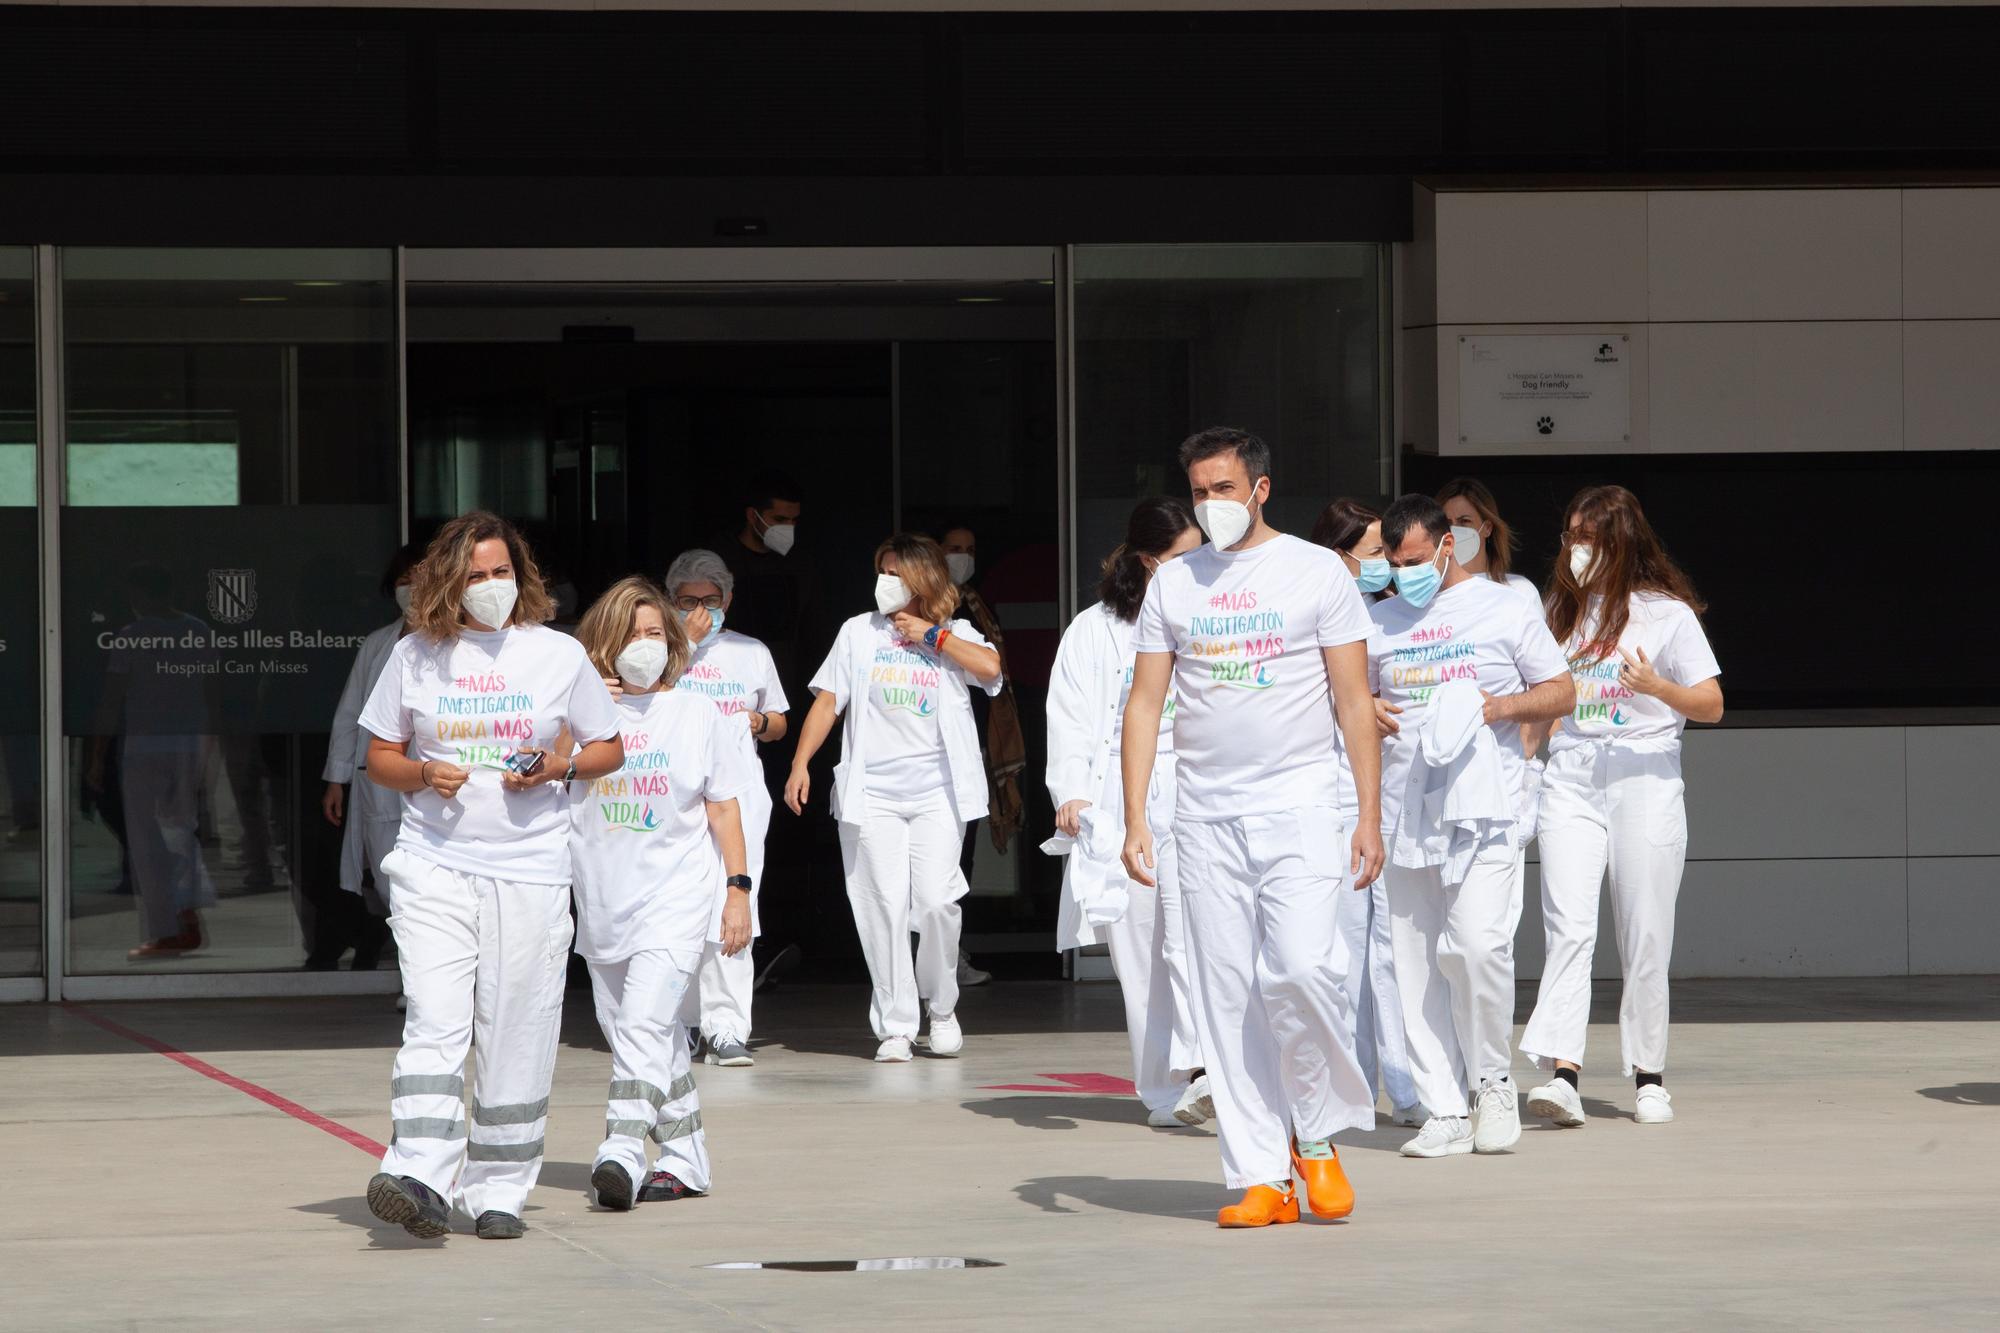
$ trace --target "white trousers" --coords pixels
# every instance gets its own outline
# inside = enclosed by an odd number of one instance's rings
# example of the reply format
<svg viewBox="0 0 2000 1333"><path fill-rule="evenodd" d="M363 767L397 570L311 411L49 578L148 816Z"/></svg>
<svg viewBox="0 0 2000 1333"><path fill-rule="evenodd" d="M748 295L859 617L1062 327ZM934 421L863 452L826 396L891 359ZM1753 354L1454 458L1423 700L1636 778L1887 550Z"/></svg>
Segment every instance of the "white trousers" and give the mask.
<svg viewBox="0 0 2000 1333"><path fill-rule="evenodd" d="M712 1041L748 1042L752 1032L752 996L756 970L751 946L725 957L717 947L707 950L694 980L691 1018L700 1031ZM765 862L765 847L772 810L768 797L753 791L740 802L743 819L747 872L752 880L752 914L755 921Z"/></svg>
<svg viewBox="0 0 2000 1333"><path fill-rule="evenodd" d="M1155 829L1157 890L1132 883L1126 913L1117 921L1096 929L1108 948L1123 999L1137 1095L1150 1112L1173 1107L1202 1062L1200 1038L1194 1015L1200 1004L1190 973L1175 839L1170 827Z"/></svg>
<svg viewBox="0 0 2000 1333"><path fill-rule="evenodd" d="M1323 1139L1343 1130L1373 1128L1374 1100L1354 1054L1352 1018L1343 984L1350 969L1360 966L1337 927L1335 895L1345 891L1347 856L1338 813L1330 809L1301 809L1211 822L1184 821L1177 826L1180 878L1189 952L1200 997L1195 1015L1214 1099L1225 1183L1235 1188L1290 1179L1289 1139Z"/></svg>
<svg viewBox="0 0 2000 1333"><path fill-rule="evenodd" d="M960 869L964 829L947 794L939 792L914 800L897 800L869 793L864 821L858 826L844 821L838 827L848 894L872 984L870 1022L877 1039L916 1037L925 999L933 1016L954 1014L958 1002L957 957L961 926L959 899L969 890ZM909 938L912 930L920 936L913 961Z"/></svg>
<svg viewBox="0 0 2000 1333"><path fill-rule="evenodd" d="M491 1209L519 1216L541 1168L546 1117L559 1032L566 963L572 932L568 886L504 881L451 871L401 850L389 855L384 866L393 883L391 926L398 946L406 1008L404 1038L392 1073L391 1108L394 1135L381 1170L416 1178L475 1217ZM475 1056L469 1137L463 1097L468 1047Z"/></svg>
<svg viewBox="0 0 2000 1333"><path fill-rule="evenodd" d="M1387 1092L1396 1108L1407 1107L1419 1101L1410 1072L1400 998L1396 989L1385 881L1381 877L1364 892L1343 888L1337 899L1336 920L1350 957L1362 965L1350 967L1344 987L1354 1022L1356 1056L1371 1093L1379 1087Z"/></svg>
<svg viewBox="0 0 2000 1333"><path fill-rule="evenodd" d="M1668 1047L1669 981L1676 903L1686 858L1687 830L1679 753L1642 751L1606 745L1564 751L1550 759L1543 787L1540 851L1547 957L1535 1008L1522 1041L1523 1052L1547 1068L1557 1059L1582 1064L1588 1023L1601 882L1609 871L1611 907L1624 980L1620 1012L1621 1054L1624 1074L1664 1072Z"/></svg>
<svg viewBox="0 0 2000 1333"><path fill-rule="evenodd" d="M649 1137L661 1147L657 1168L671 1172L692 1190L709 1191L711 1179L699 1098L691 1070L687 1030L678 1015L694 974L685 959L665 950L648 950L616 962L589 962L597 1018L611 1048L612 1062L604 1138L593 1163L617 1162L637 1187L647 1182L648 1170L645 1142Z"/></svg>
<svg viewBox="0 0 2000 1333"><path fill-rule="evenodd" d="M1413 868L1391 865L1386 872L1395 975L1402 1006L1410 1071L1420 1100L1432 1115L1467 1116L1469 1088L1480 1081L1509 1075L1514 1004L1513 924L1517 917L1517 848L1501 837L1477 852L1463 882L1447 887L1439 867Z"/></svg>

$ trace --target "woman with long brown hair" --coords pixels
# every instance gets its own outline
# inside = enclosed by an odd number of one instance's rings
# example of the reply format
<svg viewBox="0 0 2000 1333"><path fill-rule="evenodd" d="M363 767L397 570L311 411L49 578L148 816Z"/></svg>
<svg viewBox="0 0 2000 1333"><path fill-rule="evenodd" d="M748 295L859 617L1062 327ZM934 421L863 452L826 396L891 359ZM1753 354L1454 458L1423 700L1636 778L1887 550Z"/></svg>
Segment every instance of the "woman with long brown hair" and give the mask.
<svg viewBox="0 0 2000 1333"><path fill-rule="evenodd" d="M881 1062L909 1062L920 1021L920 1001L929 1001L931 1054L955 1057L964 1040L956 1015L960 898L969 890L958 862L966 823L987 814L987 780L974 726L968 686L996 694L1003 680L999 656L966 620L954 618L959 596L940 545L928 536L899 534L882 543L875 553L875 610L845 621L827 658L809 683L816 697L803 723L784 797L790 810L801 815L811 792L808 765L842 715L847 716L832 796L851 905L873 985L870 1014ZM914 929L921 936L913 969L908 937Z"/></svg>
<svg viewBox="0 0 2000 1333"><path fill-rule="evenodd" d="M728 725L704 694L676 688L693 657L693 646L662 590L636 575L613 585L584 616L577 632L597 672L617 681L623 769L572 790L571 805L579 952L589 967L599 1021L613 1054L605 1137L595 1155L591 1182L601 1205L623 1212L638 1202L671 1201L708 1192L710 1171L682 1008L697 971L711 955L735 956L749 947L752 931L751 898L740 798L761 786L761 771L737 743L742 724ZM659 1143L659 1160L648 1170L646 1139Z"/></svg>
<svg viewBox="0 0 2000 1333"><path fill-rule="evenodd" d="M1454 557L1469 573L1499 582L1539 605L1540 595L1532 581L1512 570L1515 551L1512 530L1500 513L1498 503L1489 488L1475 478L1461 477L1447 481L1434 498L1445 510L1454 536Z"/></svg>
<svg viewBox="0 0 2000 1333"><path fill-rule="evenodd" d="M1607 875L1623 975L1620 1026L1623 1072L1637 1081L1636 1119L1643 1124L1666 1123L1674 1114L1663 1080L1668 1040L1668 978L1676 901L1686 856L1687 832L1681 772L1681 734L1687 720L1713 723L1724 714L1719 669L1700 622L1705 605L1650 526L1635 495L1621 486L1598 486L1581 491L1569 504L1546 612L1551 630L1569 656L1578 694L1575 713L1557 722L1543 784L1539 831L1547 954L1535 1008L1521 1049L1556 1076L1529 1095L1529 1110L1565 1128L1585 1121L1577 1084L1585 1048L1600 885Z"/></svg>
<svg viewBox="0 0 2000 1333"><path fill-rule="evenodd" d="M523 1235L522 1210L539 1173L570 935L570 821L561 781L602 777L622 765L617 710L578 641L545 626L555 607L528 546L511 524L490 513L473 511L444 525L413 572L407 634L395 645L358 722L371 735L365 763L372 780L405 797L396 847L384 860L407 1007L404 1037L392 1074L393 1141L366 1196L374 1215L427 1239L447 1233L449 1204L461 1202L483 1239ZM476 1054L469 1133L462 1078L469 1047ZM565 734L578 744L567 762L554 749Z"/></svg>

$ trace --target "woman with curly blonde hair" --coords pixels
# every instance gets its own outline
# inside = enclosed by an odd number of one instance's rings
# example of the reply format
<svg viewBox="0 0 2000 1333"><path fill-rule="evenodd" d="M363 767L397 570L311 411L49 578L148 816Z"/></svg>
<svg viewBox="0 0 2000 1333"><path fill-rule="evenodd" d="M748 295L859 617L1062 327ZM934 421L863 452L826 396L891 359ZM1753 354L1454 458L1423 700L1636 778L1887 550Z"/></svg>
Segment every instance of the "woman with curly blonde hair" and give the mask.
<svg viewBox="0 0 2000 1333"><path fill-rule="evenodd" d="M570 819L561 781L601 778L622 766L618 711L580 644L544 625L554 608L528 546L509 522L478 510L446 523L413 573L408 633L396 644L358 720L370 738L365 766L373 781L405 797L396 846L384 859L407 1004L404 1038L391 1078L392 1143L367 1191L374 1215L427 1239L447 1233L449 1205L460 1202L484 1239L523 1235L522 1210L539 1173L569 942ZM469 1131L462 1076L469 1048L476 1053ZM566 762L554 750L565 734L578 744Z"/></svg>
<svg viewBox="0 0 2000 1333"><path fill-rule="evenodd" d="M613 1053L605 1138L597 1151L591 1181L601 1205L622 1212L639 1202L670 1201L708 1192L710 1171L681 1008L695 975L711 951L734 957L751 941L751 895L739 798L762 780L705 695L673 688L689 666L693 647L660 588L636 575L614 585L585 614L578 633L597 672L617 683L617 709L625 757L623 770L576 787L571 800L579 953L589 966L598 1018ZM659 1161L648 1171L645 1139L659 1143Z"/></svg>

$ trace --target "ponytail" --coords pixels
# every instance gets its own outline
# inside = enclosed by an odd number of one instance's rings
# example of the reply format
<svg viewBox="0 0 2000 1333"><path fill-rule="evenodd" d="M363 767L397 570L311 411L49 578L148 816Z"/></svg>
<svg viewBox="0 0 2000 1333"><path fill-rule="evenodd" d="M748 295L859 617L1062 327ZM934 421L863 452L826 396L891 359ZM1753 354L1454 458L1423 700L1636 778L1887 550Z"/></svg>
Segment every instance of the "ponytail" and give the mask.
<svg viewBox="0 0 2000 1333"><path fill-rule="evenodd" d="M1139 502L1128 520L1126 539L1104 561L1098 599L1119 619L1128 623L1136 620L1152 574L1147 562L1163 555L1190 529L1197 526L1189 503L1176 497L1150 497Z"/></svg>

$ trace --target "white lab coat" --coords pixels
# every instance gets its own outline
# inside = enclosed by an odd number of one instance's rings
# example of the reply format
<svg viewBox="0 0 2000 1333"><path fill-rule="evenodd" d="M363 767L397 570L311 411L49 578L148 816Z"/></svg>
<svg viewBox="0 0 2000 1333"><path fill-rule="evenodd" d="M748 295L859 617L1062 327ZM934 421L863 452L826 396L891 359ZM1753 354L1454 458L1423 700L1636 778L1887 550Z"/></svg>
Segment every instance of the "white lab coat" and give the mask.
<svg viewBox="0 0 2000 1333"><path fill-rule="evenodd" d="M845 648L835 702L844 719L841 762L834 768L832 811L839 822L857 827L865 822L869 809L866 758L866 708L849 707L867 689L875 645L872 631L887 619L874 612L851 618L843 627L836 649ZM945 702L938 717L952 783L953 812L960 823L972 823L988 814L988 782L970 702L968 673L948 660L942 662L939 674ZM997 675L992 682L980 685L990 698L1000 693L1005 679ZM959 635L973 627L966 622L956 619L947 627Z"/></svg>
<svg viewBox="0 0 2000 1333"><path fill-rule="evenodd" d="M349 785L338 882L341 889L359 894L363 887L364 869L379 870L380 859L393 848L403 812L403 796L375 784L364 771L371 735L359 726L358 718L404 629L402 620L375 629L365 638L349 671L330 730L328 754L321 780ZM386 898L387 885L377 873L377 888Z"/></svg>
<svg viewBox="0 0 2000 1333"><path fill-rule="evenodd" d="M1439 686L1426 708L1413 739L1414 750L1390 854L1393 864L1414 868L1440 866L1447 886L1461 882L1477 851L1492 840L1510 838L1520 810L1520 795L1508 789L1494 732L1483 719L1483 697L1475 682L1457 679Z"/></svg>

